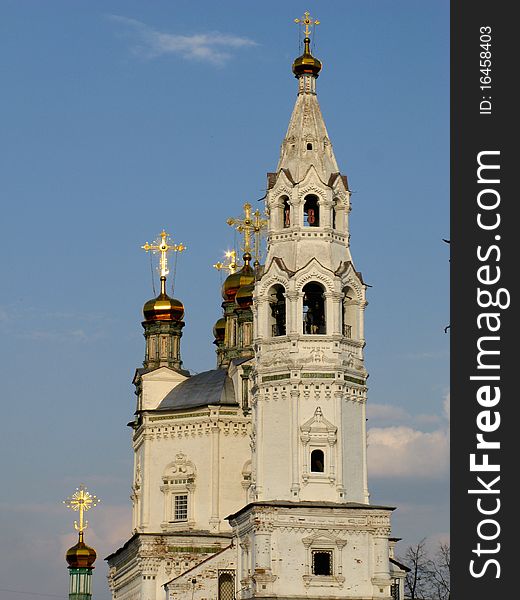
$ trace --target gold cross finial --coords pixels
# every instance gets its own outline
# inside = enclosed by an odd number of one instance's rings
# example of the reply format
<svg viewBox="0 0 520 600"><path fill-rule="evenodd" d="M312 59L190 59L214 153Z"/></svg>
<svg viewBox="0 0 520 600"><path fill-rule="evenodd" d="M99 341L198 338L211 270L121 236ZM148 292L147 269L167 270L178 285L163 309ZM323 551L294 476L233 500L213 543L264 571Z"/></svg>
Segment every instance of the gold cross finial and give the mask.
<svg viewBox="0 0 520 600"><path fill-rule="evenodd" d="M255 244L254 255L255 261L260 261L260 243L262 231L267 227L268 220L262 217L260 211L257 209L253 214L253 223L255 239Z"/></svg>
<svg viewBox="0 0 520 600"><path fill-rule="evenodd" d="M244 218L227 218L227 225L234 226L239 233L243 234L243 246L242 248L244 252L251 252L251 235L253 228L253 224L251 210L251 204L247 203L243 204L244 212Z"/></svg>
<svg viewBox="0 0 520 600"><path fill-rule="evenodd" d="M151 251L152 253L161 252L160 261L160 270L161 278L166 276L169 272L167 264L167 253L171 251L177 252L181 252L185 250L186 246L182 244L170 244L171 241L168 232L167 234L164 229L160 234L160 240L158 237L153 244L146 243L140 247L147 252Z"/></svg>
<svg viewBox="0 0 520 600"><path fill-rule="evenodd" d="M251 204L245 203L243 207L244 209L244 218L230 218L227 220L227 224L235 227L237 231L243 234L243 238L244 240L242 249L245 253L249 253L253 250L252 245L252 236L254 236L254 248L255 258L258 259L259 255L260 238L261 232L267 226L267 220L261 218L260 210L256 210L253 214Z"/></svg>
<svg viewBox="0 0 520 600"><path fill-rule="evenodd" d="M67 506L67 507L75 511L79 512L79 523L74 520L74 527L80 534L88 527L88 521L84 520L84 513L97 505L100 501L96 496L89 493L83 484L81 484L72 495L62 502Z"/></svg>
<svg viewBox="0 0 520 600"><path fill-rule="evenodd" d="M230 274L235 273L239 265L238 264L236 258L236 250L225 251L225 256L228 260L228 263L218 262L212 266L219 271L223 269L228 270Z"/></svg>
<svg viewBox="0 0 520 600"><path fill-rule="evenodd" d="M313 19L308 11L305 11L304 16L300 19L298 18L294 19L295 23L302 24L302 26L305 26L304 33L306 37L309 37L311 31L310 27L321 24L319 20Z"/></svg>

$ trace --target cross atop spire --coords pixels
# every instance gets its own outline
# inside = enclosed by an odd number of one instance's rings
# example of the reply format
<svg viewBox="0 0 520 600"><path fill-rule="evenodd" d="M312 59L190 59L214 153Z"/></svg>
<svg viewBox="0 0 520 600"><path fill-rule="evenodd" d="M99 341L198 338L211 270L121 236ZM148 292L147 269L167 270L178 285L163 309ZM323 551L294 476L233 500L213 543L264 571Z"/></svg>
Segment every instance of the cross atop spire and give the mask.
<svg viewBox="0 0 520 600"><path fill-rule="evenodd" d="M311 32L310 28L320 24L320 21L311 17L309 12L305 11L304 15L301 19L297 17L294 21L295 23L300 24L305 27L304 32L306 38L308 38Z"/></svg>
<svg viewBox="0 0 520 600"><path fill-rule="evenodd" d="M74 527L80 534L88 527L88 521L84 520L84 513L97 505L100 501L96 496L89 493L83 484L81 484L72 495L62 502L66 505L66 506L74 511L79 512L79 523L74 520Z"/></svg>
<svg viewBox="0 0 520 600"><path fill-rule="evenodd" d="M167 254L172 251L177 252L181 252L186 249L186 246L182 244L170 244L170 235L163 229L160 234L160 238L155 239L155 244L149 244L147 241L141 248L147 252L151 251L152 253L161 252L160 261L160 270L161 278L166 277L169 272L167 264Z"/></svg>

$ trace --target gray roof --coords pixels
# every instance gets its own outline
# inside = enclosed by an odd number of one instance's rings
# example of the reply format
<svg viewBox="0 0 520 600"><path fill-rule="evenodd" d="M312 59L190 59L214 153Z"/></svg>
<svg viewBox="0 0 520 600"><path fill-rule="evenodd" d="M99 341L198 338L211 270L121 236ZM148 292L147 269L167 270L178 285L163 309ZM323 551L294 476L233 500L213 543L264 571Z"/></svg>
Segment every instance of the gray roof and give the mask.
<svg viewBox="0 0 520 600"><path fill-rule="evenodd" d="M228 377L226 369L216 369L197 374L190 377L178 385L166 395L156 410L174 410L199 407L209 405L236 405L233 381Z"/></svg>

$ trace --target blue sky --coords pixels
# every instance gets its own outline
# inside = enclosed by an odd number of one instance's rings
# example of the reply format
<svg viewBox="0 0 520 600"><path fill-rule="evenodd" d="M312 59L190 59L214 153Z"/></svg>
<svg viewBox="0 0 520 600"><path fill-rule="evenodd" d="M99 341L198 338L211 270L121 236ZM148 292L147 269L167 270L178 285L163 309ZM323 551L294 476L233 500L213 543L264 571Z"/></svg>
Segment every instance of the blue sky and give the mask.
<svg viewBox="0 0 520 600"><path fill-rule="evenodd" d="M59 0L49 2L4 0L0 4L1 141L1 238L0 342L4 428L1 443L2 489L0 499L0 588L66 597L68 579L62 552L73 543L72 517L60 503L82 481L103 500L91 514L87 539L99 552L94 587L97 600L109 598L102 558L121 544L130 531L131 443L127 426L135 409L131 378L143 359L141 305L153 295L149 259L139 247L165 229L189 248L179 257L174 292L187 306L182 351L185 368L197 373L215 366L211 329L220 312L220 275L211 267L234 240L225 219L240 214L244 201L255 202L265 194L266 172L274 170L297 91L290 63L299 54L298 30L293 20L307 10L320 19L314 52L325 65L318 81L318 96L340 168L348 177L352 191L351 242L354 261L370 287L366 315L366 360L369 373L369 481L373 502L395 505L394 534L410 544L424 537L441 538L449 532L447 459L449 384L448 368L449 248L441 239L449 237L449 1L402 0L331 0L327 2L227 2ZM2 600L23 600L31 595L1 591Z"/></svg>

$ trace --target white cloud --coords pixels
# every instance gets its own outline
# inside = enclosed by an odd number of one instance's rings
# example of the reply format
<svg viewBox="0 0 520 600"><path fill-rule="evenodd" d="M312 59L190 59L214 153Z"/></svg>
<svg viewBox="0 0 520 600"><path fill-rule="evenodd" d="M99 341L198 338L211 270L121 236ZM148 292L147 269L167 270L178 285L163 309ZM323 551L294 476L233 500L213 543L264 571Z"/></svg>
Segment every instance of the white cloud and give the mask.
<svg viewBox="0 0 520 600"><path fill-rule="evenodd" d="M166 55L177 55L187 59L194 60L207 61L215 65L222 66L232 57L232 52L240 48L256 46L256 42L248 38L217 32L201 33L189 35L181 35L161 32L137 20L116 15L109 15L110 19L133 29L136 36L136 41L133 49L134 53L143 58L151 59Z"/></svg>
<svg viewBox="0 0 520 600"><path fill-rule="evenodd" d="M442 415L409 415L403 408L384 405L375 405L368 409L370 420L379 421L382 426L368 428L368 460L369 476L384 478L392 477L415 478L439 478L447 476L449 463L449 392L443 400ZM422 431L420 425L436 424L437 428L432 431Z"/></svg>
<svg viewBox="0 0 520 600"><path fill-rule="evenodd" d="M429 414L423 414L413 415L409 413L401 407L383 404L374 404L369 402L367 405L367 415L370 425L386 426L399 425L406 425L414 427L429 426L440 426L444 420L441 415Z"/></svg>
<svg viewBox="0 0 520 600"><path fill-rule="evenodd" d="M381 477L431 478L443 476L447 473L449 454L449 441L447 429L441 429L431 432L424 432L404 426L394 426L383 428L370 428L368 434L368 459L370 476Z"/></svg>

